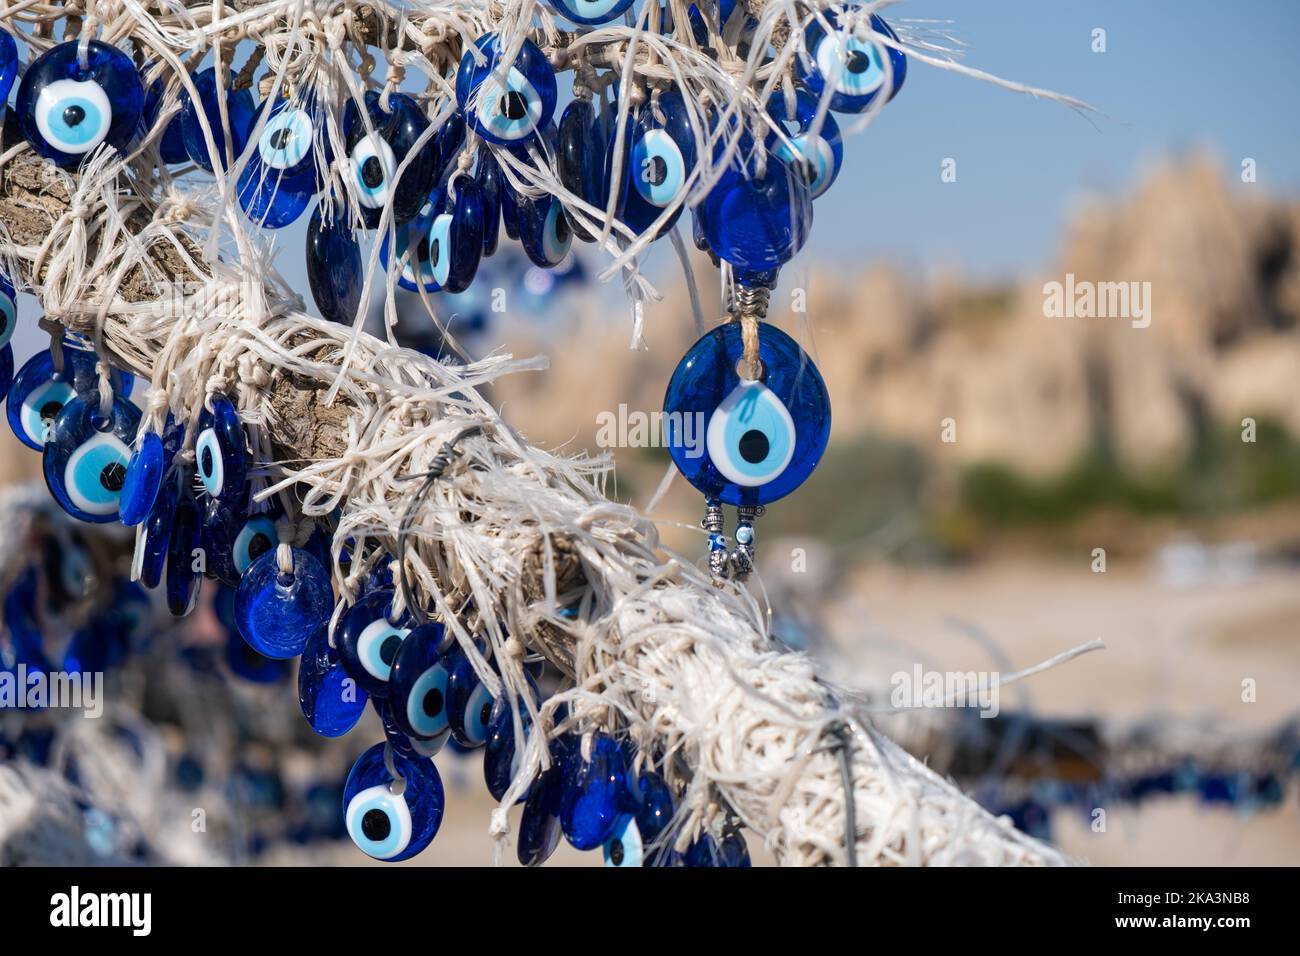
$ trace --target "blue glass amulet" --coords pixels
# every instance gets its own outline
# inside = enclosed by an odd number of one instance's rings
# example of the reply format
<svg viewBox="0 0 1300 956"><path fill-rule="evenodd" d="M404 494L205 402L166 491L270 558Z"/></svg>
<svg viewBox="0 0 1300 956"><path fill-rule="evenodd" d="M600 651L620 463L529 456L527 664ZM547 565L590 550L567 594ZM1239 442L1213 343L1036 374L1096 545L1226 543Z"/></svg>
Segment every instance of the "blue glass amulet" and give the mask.
<svg viewBox="0 0 1300 956"><path fill-rule="evenodd" d="M444 793L440 777L429 759L411 759L393 751L382 743L370 748L359 758L349 774L343 793L343 809L347 832L358 848L373 858L389 862L405 860L417 854L427 847L437 833L443 815ZM389 762L397 774L396 778L387 768Z"/></svg>
<svg viewBox="0 0 1300 956"><path fill-rule="evenodd" d="M72 516L90 522L105 523L117 520L119 501L130 456L129 443L134 439L142 413L125 399L114 399L107 419L100 415L98 393L90 393L85 396L74 397L63 406L49 431L43 453L43 470L47 484L59 504Z"/></svg>
<svg viewBox="0 0 1300 956"><path fill-rule="evenodd" d="M309 639L327 624L333 610L333 593L328 574L316 558L303 549L293 548L292 553L292 570L281 570L277 550L269 551L251 565L241 579L236 595L236 616L240 633L251 646L264 656L275 659L287 659L301 654Z"/></svg>
<svg viewBox="0 0 1300 956"><path fill-rule="evenodd" d="M334 648L329 647L326 628L321 628L308 641L303 651L298 673L298 689L300 705L304 716L317 733L326 737L338 737L347 733L357 724L365 710L367 695L345 671Z"/></svg>

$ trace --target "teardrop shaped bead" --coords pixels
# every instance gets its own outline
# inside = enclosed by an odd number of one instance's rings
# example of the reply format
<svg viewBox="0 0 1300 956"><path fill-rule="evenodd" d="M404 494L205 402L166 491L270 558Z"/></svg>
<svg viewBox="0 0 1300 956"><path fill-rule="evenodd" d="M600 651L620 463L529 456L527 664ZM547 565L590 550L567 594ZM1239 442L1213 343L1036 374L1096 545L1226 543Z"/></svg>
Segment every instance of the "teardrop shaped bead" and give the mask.
<svg viewBox="0 0 1300 956"><path fill-rule="evenodd" d="M319 204L312 216L307 230L306 257L307 274L313 299L322 317L348 326L354 322L360 303L362 288L362 263L360 249L342 218L338 217L324 221Z"/></svg>
<svg viewBox="0 0 1300 956"><path fill-rule="evenodd" d="M200 546L201 519L198 506L189 494L185 493L180 496L176 506L168 548L166 566L166 593L168 608L173 616L184 617L193 610L200 590L201 574L195 570L194 560Z"/></svg>
<svg viewBox="0 0 1300 956"><path fill-rule="evenodd" d="M123 525L136 526L148 518L161 488L166 465L162 439L157 433L150 431L141 438L139 448L134 452L127 466L119 507L119 515Z"/></svg>
<svg viewBox="0 0 1300 956"><path fill-rule="evenodd" d="M561 821L565 837L577 850L591 850L601 846L611 835L621 815L633 806L627 784L627 772L624 752L613 736L597 734L592 743L590 761L582 761L580 754L574 756L567 779Z"/></svg>

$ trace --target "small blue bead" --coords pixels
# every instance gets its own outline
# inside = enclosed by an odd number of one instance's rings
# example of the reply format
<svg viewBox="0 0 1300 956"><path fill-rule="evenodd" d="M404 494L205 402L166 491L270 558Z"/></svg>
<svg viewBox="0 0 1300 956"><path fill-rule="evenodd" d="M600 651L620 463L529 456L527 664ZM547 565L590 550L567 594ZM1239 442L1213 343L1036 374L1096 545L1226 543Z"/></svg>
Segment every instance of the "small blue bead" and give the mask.
<svg viewBox="0 0 1300 956"><path fill-rule="evenodd" d="M216 396L211 400L212 410L205 409L200 413L195 449L195 463L198 476L208 494L218 499L235 497L245 492L248 454L245 435L238 414L230 400L223 396Z"/></svg>
<svg viewBox="0 0 1300 956"><path fill-rule="evenodd" d="M777 500L801 485L816 467L826 447L830 426L829 396L817 368L789 336L766 322L759 329L760 382L742 382L735 368L744 353L739 323L728 323L709 332L690 349L673 374L664 401L670 454L683 476L704 495L735 505L761 505Z"/></svg>
<svg viewBox="0 0 1300 956"><path fill-rule="evenodd" d="M360 249L342 217L336 217L327 222L322 219L319 204L310 219L307 233L306 256L307 273L313 298L322 318L350 326L355 319L360 304L363 270Z"/></svg>
<svg viewBox="0 0 1300 956"><path fill-rule="evenodd" d="M558 845L561 834L559 816L564 790L565 769L558 764L554 764L536 779L529 791L520 819L517 852L518 860L525 866L539 866L549 858Z"/></svg>
<svg viewBox="0 0 1300 956"><path fill-rule="evenodd" d="M415 219L395 231L399 286L410 291L459 293L468 289L478 269L483 247L483 202L477 183L470 178L461 178L457 184L455 197L446 189L439 189ZM381 244L381 261L386 270L393 270L389 239L386 235Z"/></svg>
<svg viewBox="0 0 1300 956"><path fill-rule="evenodd" d="M449 732L448 709L448 675L439 653L445 639L445 629L441 623L431 622L412 629L398 649L393 660L389 683L389 695L393 719L402 732L411 737L435 738Z"/></svg>
<svg viewBox="0 0 1300 956"><path fill-rule="evenodd" d="M201 543L201 520L198 506L189 494L185 493L180 496L176 506L167 553L166 570L166 596L169 611L176 617L184 617L193 610L200 588L201 576L194 568L195 554Z"/></svg>
<svg viewBox="0 0 1300 956"><path fill-rule="evenodd" d="M613 833L604 843L603 854L606 866L626 868L657 865L670 851L661 837L665 832L674 815L674 803L671 790L659 774L648 770L642 772L631 787L635 811L620 818Z"/></svg>
<svg viewBox="0 0 1300 956"><path fill-rule="evenodd" d="M829 106L838 112L859 113L868 110L880 94L888 86L887 99L892 98L901 88L906 77L907 59L901 51L867 39L859 39L850 32L839 30L839 14L826 10L826 19L838 31L828 35L816 19L811 20L805 32L804 47L810 56L796 59L801 81L817 96L829 86L833 90ZM871 30L894 41L898 40L897 35L880 16L870 15Z"/></svg>
<svg viewBox="0 0 1300 956"><path fill-rule="evenodd" d="M448 717L453 739L463 747L473 749L483 746L487 739L489 722L494 699L488 687L482 683L471 661L457 642L452 644L443 652L443 665L448 675Z"/></svg>
<svg viewBox="0 0 1300 956"><path fill-rule="evenodd" d="M625 754L617 741L607 734L598 734L593 741L590 762L583 762L579 753L571 760L561 817L563 831L570 844L580 850L591 850L600 846L612 835L621 815L632 808L632 799L627 787Z"/></svg>
<svg viewBox="0 0 1300 956"><path fill-rule="evenodd" d="M558 127L556 150L556 166L562 184L590 205L603 210L606 205L606 138L601 132L596 109L590 99L575 99L566 106ZM575 237L584 242L591 242L596 238L575 223L571 223Z"/></svg>
<svg viewBox="0 0 1300 956"><path fill-rule="evenodd" d="M145 434L127 466L119 508L120 519L124 525L133 526L143 522L151 511L160 491L167 465L162 440L157 433L152 431Z"/></svg>
<svg viewBox="0 0 1300 956"><path fill-rule="evenodd" d="M563 17L578 24L591 25L608 23L620 18L633 4L635 0L547 0L547 4Z"/></svg>
<svg viewBox="0 0 1300 956"><path fill-rule="evenodd" d="M473 52L467 51L461 60L456 79L456 94L458 103L467 123L489 142L504 145L521 145L533 139L551 120L556 105L557 85L554 71L544 52L530 40L525 40L516 59L508 70L500 70L501 51L498 35L488 32L474 43L486 62L477 63ZM499 82L498 73L505 73L506 84L503 89Z"/></svg>
<svg viewBox="0 0 1300 956"><path fill-rule="evenodd" d="M279 544L277 521L283 517L283 509L275 498L252 506L255 510L249 511L246 494L240 498L216 499L209 502L204 516L202 542L207 561L207 574L226 584L237 587L243 574L256 560Z"/></svg>
<svg viewBox="0 0 1300 956"><path fill-rule="evenodd" d="M804 90L796 90L794 115L787 115L785 96L776 92L769 101L768 113L779 126L786 131L786 142L782 140L773 132L766 145L777 158L801 175L808 187L811 197L815 199L826 192L838 176L843 160L843 145L839 126L833 115L827 112L817 136L808 133L815 119L819 104L817 99Z"/></svg>
<svg viewBox="0 0 1300 956"><path fill-rule="evenodd" d="M344 614L336 630L335 641L342 661L348 672L367 693L376 697L388 697L392 667L401 644L411 631L409 616L405 615L399 620L389 621L395 592L390 589L378 589L367 592Z"/></svg>
<svg viewBox="0 0 1300 956"><path fill-rule="evenodd" d="M497 250L502 214L502 190L504 185L499 167L489 151L485 148L480 148L475 175L475 181L478 185L483 206L483 240L482 255L486 257L490 256Z"/></svg>
<svg viewBox="0 0 1300 956"><path fill-rule="evenodd" d="M657 111L654 104L646 103L628 117L624 164L616 213L636 234L643 234L683 192L696 163L696 143L685 102L679 93L670 91L660 95ZM681 213L681 205L659 228L656 235L661 236L671 230ZM612 159L615 131L611 130L607 155Z"/></svg>
<svg viewBox="0 0 1300 956"><path fill-rule="evenodd" d="M371 91L365 94L365 106L374 134L369 133L355 101L349 100L345 109L344 132L347 151L346 172L351 179L352 193L365 226L372 229L378 227L384 207L391 205L390 223L402 224L419 214L438 171L438 144L431 138L410 161L398 180L397 172L430 123L416 101L404 93L390 94L387 112L378 93Z"/></svg>
<svg viewBox="0 0 1300 956"><path fill-rule="evenodd" d="M513 713L507 696L502 696L493 702L488 724L488 732L485 746L483 766L485 782L492 797L499 801L503 799L519 770ZM517 703L525 741L532 731L532 718L524 701L520 698ZM537 692L530 679L529 686L533 699L537 700ZM521 802L528 796L526 788L516 802Z"/></svg>
<svg viewBox="0 0 1300 956"><path fill-rule="evenodd" d="M134 577L146 588L156 588L162 580L179 495L178 484L174 473L165 479L148 517L145 521L143 531L137 539L133 568Z"/></svg>
<svg viewBox="0 0 1300 956"><path fill-rule="evenodd" d="M199 97L197 104L184 87L181 92L182 114L182 134L186 151L190 159L202 168L212 173L217 168L226 169L227 138L223 123L215 72L214 68L206 68L192 78ZM229 149L236 161L247 146L247 135L256 111L252 93L248 89L233 91L234 74L228 70L225 86L226 110L230 134ZM209 127L215 149L215 160L210 156L203 126L205 118Z"/></svg>
<svg viewBox="0 0 1300 956"><path fill-rule="evenodd" d="M540 268L549 269L559 265L569 253L572 245L574 234L562 203L552 195L537 197L514 196L514 216L519 239L529 259Z"/></svg>
<svg viewBox="0 0 1300 956"><path fill-rule="evenodd" d="M60 411L49 431L43 451L43 470L46 482L56 500L72 516L89 522L106 523L117 520L121 492L131 454L129 444L134 439L141 415L139 409L122 398L113 399L108 420L100 420L98 393L91 393L83 397L73 397Z"/></svg>
<svg viewBox="0 0 1300 956"><path fill-rule="evenodd" d="M275 550L269 551L253 562L245 572L237 590L236 613L240 633L260 654L275 659L286 659L300 655L310 638L328 622L333 610L334 600L329 574L313 556L303 549L292 548L292 572L281 571Z"/></svg>
<svg viewBox="0 0 1300 956"><path fill-rule="evenodd" d="M16 105L24 136L39 154L64 167L75 167L102 144L123 151L135 134L143 111L144 89L131 58L114 47L97 40L89 40L84 68L79 59L79 40L62 43L41 54L28 67L19 84Z"/></svg>
<svg viewBox="0 0 1300 956"><path fill-rule="evenodd" d="M412 759L398 753L391 754L391 761L405 785L394 787L394 778L386 768L385 754L386 744L375 744L360 757L349 774L343 793L344 819L348 834L359 849L376 859L392 862L408 859L425 849L436 835L443 815L444 793L440 777L429 759Z"/></svg>
<svg viewBox="0 0 1300 956"><path fill-rule="evenodd" d="M368 697L347 674L338 657L337 651L329 646L326 629L321 629L308 640L299 665L298 684L299 701L304 716L315 731L325 737L339 737L349 732L362 717Z"/></svg>
<svg viewBox="0 0 1300 956"><path fill-rule="evenodd" d="M297 220L310 204L322 183L316 164L316 149L320 146L328 163L330 154L324 132L324 117L313 95L309 94L301 100L290 101L282 98L262 105L250 124L250 139L265 111L266 121L238 182L238 197L242 207L252 221L265 228L281 228Z"/></svg>

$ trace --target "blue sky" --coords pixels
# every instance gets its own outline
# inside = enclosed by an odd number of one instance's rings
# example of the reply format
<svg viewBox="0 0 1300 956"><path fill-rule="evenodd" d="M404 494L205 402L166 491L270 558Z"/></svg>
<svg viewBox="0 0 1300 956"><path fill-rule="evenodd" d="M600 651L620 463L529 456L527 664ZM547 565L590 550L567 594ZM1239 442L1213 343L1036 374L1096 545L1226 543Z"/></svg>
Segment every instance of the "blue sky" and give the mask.
<svg viewBox="0 0 1300 956"><path fill-rule="evenodd" d="M1300 56L1300 3L1295 0L1237 0L1231 4L1206 0L909 0L884 12L887 18L950 19L950 30L970 45L963 62L1009 78L1071 94L1094 105L1099 113L1085 119L1065 107L1020 96L922 64L910 68L905 87L868 131L846 140L846 161L838 181L817 204L809 252L813 258L841 261L886 258L917 269L951 264L977 276L1011 275L1051 260L1071 200L1088 193L1123 193L1150 162L1195 148L1211 149L1235 175L1243 156L1256 158L1261 188L1293 195L1300 193ZM940 182L940 165L945 156L957 159L957 183ZM1106 29L1107 53L1092 53L1093 28Z"/></svg>

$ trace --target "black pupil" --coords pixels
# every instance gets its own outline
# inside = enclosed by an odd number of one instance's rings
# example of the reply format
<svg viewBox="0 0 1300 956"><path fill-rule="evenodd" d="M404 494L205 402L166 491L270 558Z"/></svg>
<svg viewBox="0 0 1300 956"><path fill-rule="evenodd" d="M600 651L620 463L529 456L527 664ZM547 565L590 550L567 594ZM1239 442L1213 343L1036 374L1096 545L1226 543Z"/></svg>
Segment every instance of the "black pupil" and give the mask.
<svg viewBox="0 0 1300 956"><path fill-rule="evenodd" d="M113 492L118 492L122 489L126 473L125 467L119 462L112 462L104 467L101 471L100 476L101 485L106 489Z"/></svg>
<svg viewBox="0 0 1300 956"><path fill-rule="evenodd" d="M63 117L65 124L69 127L77 127L85 118L85 110L80 106L74 105L68 107L64 110Z"/></svg>
<svg viewBox="0 0 1300 956"><path fill-rule="evenodd" d="M206 447L201 451L200 462L201 468L204 474L210 475L213 471L213 458L211 449Z"/></svg>
<svg viewBox="0 0 1300 956"><path fill-rule="evenodd" d="M563 214L556 217L555 230L556 241L561 244L567 241L570 233L570 229L567 219Z"/></svg>
<svg viewBox="0 0 1300 956"><path fill-rule="evenodd" d="M767 436L760 431L751 429L743 434L739 442L739 452L746 462L753 464L763 461L767 457L769 450L769 442Z"/></svg>
<svg viewBox="0 0 1300 956"><path fill-rule="evenodd" d="M293 138L293 132L291 128L286 127L273 132L270 137L270 142L273 148L278 151L285 150L291 142Z"/></svg>
<svg viewBox="0 0 1300 956"><path fill-rule="evenodd" d="M371 809L363 815L361 826L362 831L367 839L378 842L386 839L391 831L391 822L387 813L378 809Z"/></svg>
<svg viewBox="0 0 1300 956"><path fill-rule="evenodd" d="M361 178L367 187L373 189L381 185L384 180L382 164L377 157L371 156L364 161L361 168Z"/></svg>
<svg viewBox="0 0 1300 956"><path fill-rule="evenodd" d="M424 712L430 716L436 716L441 713L443 706L443 695L439 689L433 688L428 691L424 696L422 704Z"/></svg>
<svg viewBox="0 0 1300 956"><path fill-rule="evenodd" d="M621 866L624 860L624 848L620 839L613 840L609 849L609 854L611 862L616 866Z"/></svg>
<svg viewBox="0 0 1300 956"><path fill-rule="evenodd" d="M63 405L61 402L51 401L41 406L40 414L44 422L51 422L56 418L62 409Z"/></svg>
<svg viewBox="0 0 1300 956"><path fill-rule="evenodd" d="M384 663L391 665L402 642L402 638L394 634L385 639L380 649L380 656Z"/></svg>
<svg viewBox="0 0 1300 956"><path fill-rule="evenodd" d="M659 186L666 180L668 173L667 161L662 156L653 156L648 163L648 168L646 172L647 180L651 185Z"/></svg>
<svg viewBox="0 0 1300 956"><path fill-rule="evenodd" d="M817 165L810 159L806 158L802 158L797 162L797 167L804 179L806 183L811 184L817 179Z"/></svg>
<svg viewBox="0 0 1300 956"><path fill-rule="evenodd" d="M870 58L867 53L859 50L855 50L850 52L847 58L847 67L849 71L855 74L860 74L867 71L871 65Z"/></svg>
<svg viewBox="0 0 1300 956"><path fill-rule="evenodd" d="M268 536L261 533L257 533L250 542L248 548L249 556L250 560L254 560L271 549L272 543Z"/></svg>
<svg viewBox="0 0 1300 956"><path fill-rule="evenodd" d="M480 711L479 719L482 724L486 726L490 720L492 705L491 701L489 701L484 703Z"/></svg>
<svg viewBox="0 0 1300 956"><path fill-rule="evenodd" d="M426 236L421 239L417 250L417 254L420 260L428 262L432 266L437 266L440 258L440 242L436 239L431 241L429 237Z"/></svg>
<svg viewBox="0 0 1300 956"><path fill-rule="evenodd" d="M517 91L511 90L502 97L501 104L501 111L509 120L517 120L523 118L527 113L527 101L523 94Z"/></svg>

